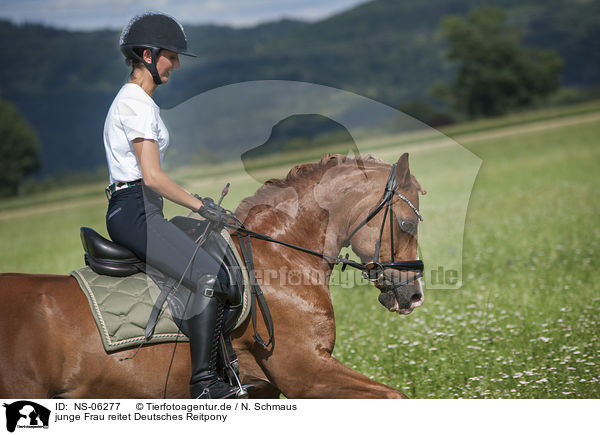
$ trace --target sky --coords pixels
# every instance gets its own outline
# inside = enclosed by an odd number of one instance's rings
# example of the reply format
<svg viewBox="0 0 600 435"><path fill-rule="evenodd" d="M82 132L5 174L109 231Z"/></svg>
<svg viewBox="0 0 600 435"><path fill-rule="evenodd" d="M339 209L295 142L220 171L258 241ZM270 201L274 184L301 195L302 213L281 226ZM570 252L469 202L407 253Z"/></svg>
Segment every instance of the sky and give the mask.
<svg viewBox="0 0 600 435"><path fill-rule="evenodd" d="M315 21L350 8L367 0L156 0L152 1L116 0L0 0L0 18L9 20L15 23L40 23L64 29L75 30L95 30L104 28L121 29L132 16L149 10L165 12L177 18L184 24L224 24L238 27L251 26L261 22L277 20L283 18L292 18Z"/></svg>

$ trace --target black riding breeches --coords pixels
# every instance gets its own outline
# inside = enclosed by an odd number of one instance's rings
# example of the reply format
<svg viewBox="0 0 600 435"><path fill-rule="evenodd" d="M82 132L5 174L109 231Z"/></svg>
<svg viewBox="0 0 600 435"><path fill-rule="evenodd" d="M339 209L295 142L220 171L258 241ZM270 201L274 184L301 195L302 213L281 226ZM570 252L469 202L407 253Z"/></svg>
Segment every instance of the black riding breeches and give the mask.
<svg viewBox="0 0 600 435"><path fill-rule="evenodd" d="M163 198L145 186L140 185L116 191L110 199L106 218L106 224L108 232L113 241L128 248L140 258L162 272L177 280L181 278L197 247L196 243L178 227L163 217ZM227 285L227 274L220 270L220 266L203 248L198 248L193 261L189 267L183 279L183 284L194 291L201 276L208 273L217 276L224 289Z"/></svg>

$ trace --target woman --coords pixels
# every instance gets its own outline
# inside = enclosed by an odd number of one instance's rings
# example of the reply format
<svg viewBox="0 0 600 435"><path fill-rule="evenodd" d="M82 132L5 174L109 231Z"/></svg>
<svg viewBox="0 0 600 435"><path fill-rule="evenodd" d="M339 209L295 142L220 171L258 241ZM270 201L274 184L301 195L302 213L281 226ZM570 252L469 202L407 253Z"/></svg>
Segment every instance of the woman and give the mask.
<svg viewBox="0 0 600 435"><path fill-rule="evenodd" d="M203 206L202 201L179 186L162 171L161 163L169 143L169 134L160 117L160 110L152 98L157 86L168 81L172 72L180 67L178 54L195 56L187 51L187 43L183 27L172 17L157 12L134 17L122 32L120 43L121 50L132 69L129 82L122 87L110 107L104 126L104 142L110 176L110 185L107 189L110 197L106 220L108 232L114 241L130 249L140 258L175 279L182 278L188 288L195 290L183 317L189 331L192 372L190 382L191 398L227 398L235 395L238 389L222 381L216 373L216 355L222 321L222 302L227 284L226 274L220 273L220 267L203 249L197 249L195 242L162 215L163 197L197 212Z"/></svg>

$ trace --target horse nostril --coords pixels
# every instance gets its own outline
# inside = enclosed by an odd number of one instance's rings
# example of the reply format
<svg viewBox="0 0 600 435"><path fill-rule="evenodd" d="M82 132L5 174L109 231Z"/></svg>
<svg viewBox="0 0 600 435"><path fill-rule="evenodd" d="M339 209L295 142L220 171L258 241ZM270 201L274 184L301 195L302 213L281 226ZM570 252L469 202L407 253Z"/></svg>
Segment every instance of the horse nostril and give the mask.
<svg viewBox="0 0 600 435"><path fill-rule="evenodd" d="M414 293L411 297L411 302L417 302L421 301L422 296L421 293Z"/></svg>

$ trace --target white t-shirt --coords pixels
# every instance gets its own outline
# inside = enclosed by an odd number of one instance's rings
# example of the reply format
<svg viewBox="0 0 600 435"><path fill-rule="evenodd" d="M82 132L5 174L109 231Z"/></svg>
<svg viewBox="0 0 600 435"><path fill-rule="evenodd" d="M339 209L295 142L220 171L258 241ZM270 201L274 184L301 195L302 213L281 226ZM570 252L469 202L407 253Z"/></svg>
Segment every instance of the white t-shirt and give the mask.
<svg viewBox="0 0 600 435"><path fill-rule="evenodd" d="M135 181L142 178L141 170L133 144L133 140L139 138L157 141L161 164L169 142L169 133L160 116L160 109L149 95L137 84L127 83L121 89L110 106L104 125L104 142L110 177L110 183Z"/></svg>

